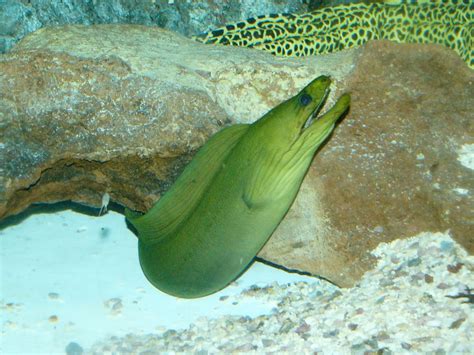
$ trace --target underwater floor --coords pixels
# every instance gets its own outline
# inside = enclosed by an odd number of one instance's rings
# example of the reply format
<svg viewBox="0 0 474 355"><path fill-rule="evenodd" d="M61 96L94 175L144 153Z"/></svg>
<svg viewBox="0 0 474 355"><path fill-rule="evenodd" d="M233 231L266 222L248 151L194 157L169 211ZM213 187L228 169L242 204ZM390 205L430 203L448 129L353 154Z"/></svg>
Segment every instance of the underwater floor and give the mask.
<svg viewBox="0 0 474 355"><path fill-rule="evenodd" d="M136 237L126 226L124 217L116 212L110 212L100 217L90 216L69 210L52 213L32 214L20 223L0 229L0 270L1 274L0 295L1 328L0 343L0 354L22 353L47 354L60 353L79 354L96 342L115 336L119 337L130 333L139 334L159 333L166 329L177 329L186 328L202 316L215 317L222 315L245 315L253 317L270 313L277 303L258 299L237 297L242 290L254 285L263 286L275 282L282 283L313 278L288 273L257 262L236 282L217 294L195 300L184 300L169 296L157 290L145 279L138 262ZM326 288L335 288L328 283L324 283Z"/></svg>

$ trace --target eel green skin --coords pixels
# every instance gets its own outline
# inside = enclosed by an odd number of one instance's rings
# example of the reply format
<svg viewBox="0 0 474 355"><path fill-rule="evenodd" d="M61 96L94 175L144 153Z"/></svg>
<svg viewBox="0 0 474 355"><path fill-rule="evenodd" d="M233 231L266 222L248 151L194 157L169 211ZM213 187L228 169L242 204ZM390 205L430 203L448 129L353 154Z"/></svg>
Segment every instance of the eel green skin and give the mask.
<svg viewBox="0 0 474 355"><path fill-rule="evenodd" d="M337 121L349 107L350 95L343 94L333 107L318 119L312 119L324 102L329 90L330 78L325 75L313 80L297 95L274 108L252 124L239 124L228 127L215 134L198 152L171 188L146 214L142 215L126 210L126 216L138 232L139 258L143 272L153 285L166 293L183 298L194 298L208 295L223 288L235 279L246 269L280 222L293 202L301 183L317 149L331 133Z"/></svg>
<svg viewBox="0 0 474 355"><path fill-rule="evenodd" d="M436 43L444 45L456 51L464 60L470 68L474 68L474 25L473 21L474 5L473 0L403 1L392 0L379 3L357 3L324 8L301 14L275 14L253 18L227 25L209 32L192 37L202 43L249 47L268 51L278 56L303 56L329 53L362 45L369 40L378 39L386 39L397 42L414 43Z"/></svg>

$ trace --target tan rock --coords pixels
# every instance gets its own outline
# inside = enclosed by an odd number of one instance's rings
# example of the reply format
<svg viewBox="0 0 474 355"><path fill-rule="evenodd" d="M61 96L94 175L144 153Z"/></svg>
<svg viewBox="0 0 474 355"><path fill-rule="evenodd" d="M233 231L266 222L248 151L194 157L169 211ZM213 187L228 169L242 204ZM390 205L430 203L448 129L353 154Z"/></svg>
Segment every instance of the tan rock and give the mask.
<svg viewBox="0 0 474 355"><path fill-rule="evenodd" d="M70 200L100 207L103 193L108 192L114 202L139 210L147 210L171 184L195 151L212 134L222 127L233 123L254 121L271 108L294 94L309 81L320 74L328 74L335 78L333 97L349 89L354 97L351 111L316 157L294 205L260 255L271 262L323 276L342 286L352 285L371 264L370 251L380 242L411 236L421 231L451 229L455 238L473 253L473 174L456 158L463 145L472 144L473 72L454 53L439 46L399 45L383 42L369 44L364 48L313 58L295 59L275 58L266 53L240 48L206 46L158 28L126 25L47 27L28 36L10 53L0 57L0 115L1 119L0 174L0 218L20 212L33 203Z"/></svg>
<svg viewBox="0 0 474 355"><path fill-rule="evenodd" d="M345 53L328 59L325 66L310 66L298 60L283 61L265 53L244 49L206 46L159 28L131 25L103 25L99 26L68 26L42 29L24 38L14 51L0 57L0 82L1 88L0 113L2 117L2 157L5 161L0 183L0 218L20 212L33 203L70 200L98 206L103 193L108 192L113 201L140 210L147 210L169 186L192 155L210 136L224 126L238 122L250 122L257 119L271 108L295 93L310 80L324 72L341 78L353 54Z"/></svg>

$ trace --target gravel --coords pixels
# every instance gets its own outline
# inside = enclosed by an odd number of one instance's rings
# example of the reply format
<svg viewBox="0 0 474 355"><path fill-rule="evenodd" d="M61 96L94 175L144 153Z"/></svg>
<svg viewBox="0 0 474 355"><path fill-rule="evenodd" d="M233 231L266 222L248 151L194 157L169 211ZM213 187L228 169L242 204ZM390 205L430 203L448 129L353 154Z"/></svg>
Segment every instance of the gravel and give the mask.
<svg viewBox="0 0 474 355"><path fill-rule="evenodd" d="M300 352L306 353L313 352L348 354L381 354L427 352L439 354L452 353L474 353L474 302L470 287L474 287L474 257L470 255L446 233L424 233L412 238L381 244L373 253L378 259L378 263L373 270L367 272L356 286L350 289L338 289L329 283L323 283L319 280L313 283L301 282L284 285L273 284L266 287L252 286L237 297L230 297L220 301L231 303L246 296L277 304L272 313L254 318L246 317L226 316L215 319L201 318L187 329L167 329L157 334L138 335L133 333L123 337L112 337L94 345L91 349L85 350L87 354L150 354L165 352L183 352L199 354L236 352L263 353Z"/></svg>

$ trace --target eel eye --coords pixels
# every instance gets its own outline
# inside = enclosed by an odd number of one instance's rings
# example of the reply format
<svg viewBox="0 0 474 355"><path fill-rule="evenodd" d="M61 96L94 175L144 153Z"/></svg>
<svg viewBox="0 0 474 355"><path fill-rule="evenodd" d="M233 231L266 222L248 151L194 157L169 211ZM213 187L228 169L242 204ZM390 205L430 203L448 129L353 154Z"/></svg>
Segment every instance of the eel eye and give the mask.
<svg viewBox="0 0 474 355"><path fill-rule="evenodd" d="M306 93L301 96L300 97L299 101L302 106L306 106L312 101L312 97Z"/></svg>

